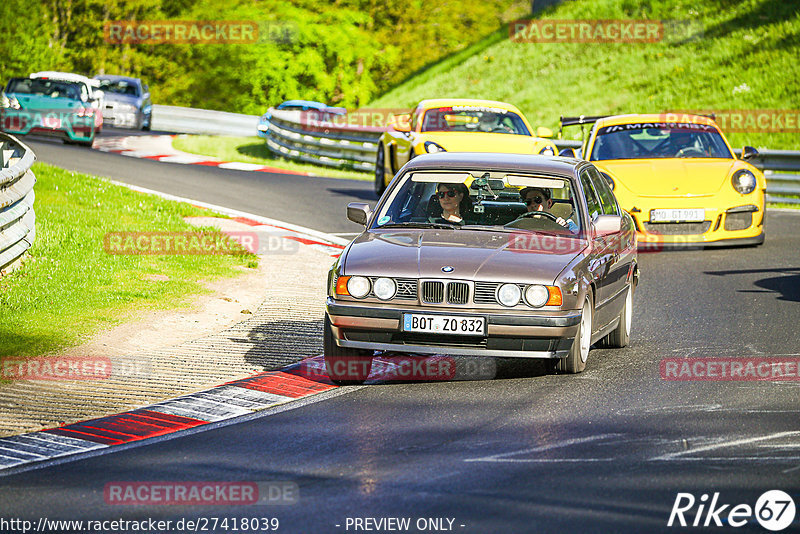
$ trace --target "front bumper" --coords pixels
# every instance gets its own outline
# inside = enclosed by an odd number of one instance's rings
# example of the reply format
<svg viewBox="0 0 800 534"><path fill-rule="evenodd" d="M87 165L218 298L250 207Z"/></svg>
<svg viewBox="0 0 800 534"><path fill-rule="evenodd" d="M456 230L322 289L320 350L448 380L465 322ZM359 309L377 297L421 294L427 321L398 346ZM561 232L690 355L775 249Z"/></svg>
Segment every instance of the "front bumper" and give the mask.
<svg viewBox="0 0 800 534"><path fill-rule="evenodd" d="M758 245L764 242L764 221L765 213L763 201L759 205L751 204L735 206L725 209L706 209L706 221L694 223L652 223L648 221L649 213L632 213L637 229L637 240L640 251L668 249Z"/></svg>
<svg viewBox="0 0 800 534"><path fill-rule="evenodd" d="M568 354L577 331L581 316L579 311L521 315L516 313L488 312L484 309L433 310L429 308L417 306L399 307L376 307L373 303L339 302L328 296L326 306L336 343L342 347L423 354L438 354L530 358L563 358ZM422 334L403 331L401 327L403 313L422 313L432 315L471 316L481 316L486 318L487 331L485 336L452 336L440 334Z"/></svg>

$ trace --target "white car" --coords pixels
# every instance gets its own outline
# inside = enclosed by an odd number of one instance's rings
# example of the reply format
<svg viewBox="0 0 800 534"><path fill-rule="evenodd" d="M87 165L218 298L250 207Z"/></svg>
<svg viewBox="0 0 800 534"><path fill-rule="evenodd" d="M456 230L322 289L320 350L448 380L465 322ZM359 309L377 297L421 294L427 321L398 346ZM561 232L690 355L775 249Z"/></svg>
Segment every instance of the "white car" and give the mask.
<svg viewBox="0 0 800 534"><path fill-rule="evenodd" d="M98 134L102 131L103 119L102 111L104 106L104 93L100 89L100 84L99 80L95 80L78 74L54 71L41 71L29 75L30 78L35 78L74 82L82 85L81 98L88 103L93 112L95 123L96 133Z"/></svg>

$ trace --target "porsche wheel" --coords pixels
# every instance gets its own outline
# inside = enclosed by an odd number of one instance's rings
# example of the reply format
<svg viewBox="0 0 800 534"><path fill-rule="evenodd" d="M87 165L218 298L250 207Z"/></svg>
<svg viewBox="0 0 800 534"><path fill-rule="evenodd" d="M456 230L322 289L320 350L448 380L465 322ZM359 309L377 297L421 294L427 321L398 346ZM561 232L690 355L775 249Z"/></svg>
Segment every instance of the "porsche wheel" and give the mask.
<svg viewBox="0 0 800 534"><path fill-rule="evenodd" d="M373 351L340 347L336 343L331 327L330 319L326 313L325 317L323 341L324 349L324 359L327 372L332 382L338 385L359 385L364 383L371 371Z"/></svg>
<svg viewBox="0 0 800 534"><path fill-rule="evenodd" d="M581 316L581 321L572 346L568 355L559 361L557 368L561 371L570 374L580 373L585 369L591 344L591 339L593 320L593 312L591 291L589 291L584 301Z"/></svg>
<svg viewBox="0 0 800 534"><path fill-rule="evenodd" d="M375 178L374 189L377 196L380 197L386 189L385 178L385 154L383 145L379 144L376 158L375 171Z"/></svg>

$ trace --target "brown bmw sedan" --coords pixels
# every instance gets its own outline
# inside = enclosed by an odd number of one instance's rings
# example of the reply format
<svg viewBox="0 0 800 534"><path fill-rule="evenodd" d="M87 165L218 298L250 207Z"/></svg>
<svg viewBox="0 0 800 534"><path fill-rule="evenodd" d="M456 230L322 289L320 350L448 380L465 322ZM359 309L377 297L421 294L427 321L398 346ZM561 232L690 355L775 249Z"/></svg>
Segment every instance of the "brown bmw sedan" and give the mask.
<svg viewBox="0 0 800 534"><path fill-rule="evenodd" d="M372 211L366 203L349 203L347 217L366 228L343 252L329 272L324 335L324 355L329 376L337 383L362 383L368 376L375 351L396 351L413 354L441 354L551 359L554 369L573 374L584 370L591 345L598 342L610 347L626 347L631 327L633 295L638 279L635 231L630 215L621 210L607 182L590 162L558 157L480 153L442 153L416 157L402 168Z"/></svg>

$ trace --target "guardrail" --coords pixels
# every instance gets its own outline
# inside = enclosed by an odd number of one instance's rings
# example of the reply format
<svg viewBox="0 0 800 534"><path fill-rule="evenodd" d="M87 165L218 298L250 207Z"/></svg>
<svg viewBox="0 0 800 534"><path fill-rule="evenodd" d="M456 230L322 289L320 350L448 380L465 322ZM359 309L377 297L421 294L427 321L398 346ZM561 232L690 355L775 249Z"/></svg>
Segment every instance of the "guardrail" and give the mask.
<svg viewBox="0 0 800 534"><path fill-rule="evenodd" d="M0 132L0 273L20 258L25 251L33 244L35 236L35 215L33 207L35 196L33 188L36 180L31 168L35 158L34 153L25 145L12 136Z"/></svg>
<svg viewBox="0 0 800 534"><path fill-rule="evenodd" d="M237 136L255 136L257 125L259 120L258 116L175 106L153 105L151 130L180 133Z"/></svg>

